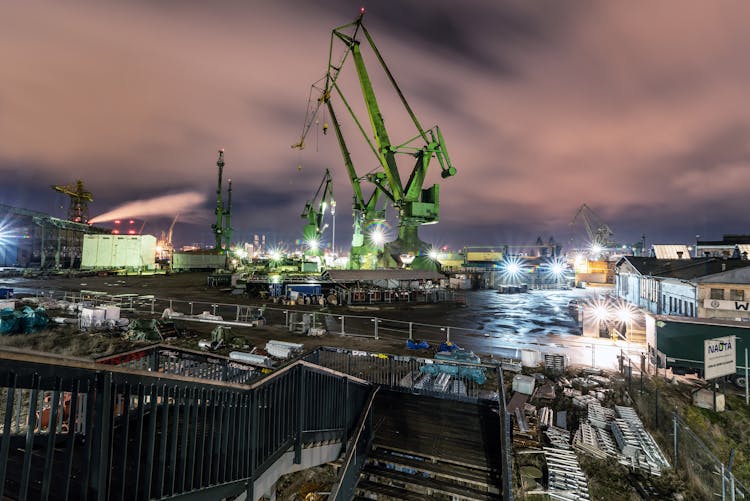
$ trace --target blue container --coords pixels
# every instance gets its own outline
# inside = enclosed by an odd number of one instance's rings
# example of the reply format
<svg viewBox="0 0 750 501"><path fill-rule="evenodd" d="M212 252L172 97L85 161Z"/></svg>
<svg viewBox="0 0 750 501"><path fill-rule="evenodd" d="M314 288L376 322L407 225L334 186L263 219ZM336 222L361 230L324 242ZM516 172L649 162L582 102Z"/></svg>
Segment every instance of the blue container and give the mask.
<svg viewBox="0 0 750 501"><path fill-rule="evenodd" d="M0 288L0 299L8 299L13 297L13 292L15 291L11 288Z"/></svg>

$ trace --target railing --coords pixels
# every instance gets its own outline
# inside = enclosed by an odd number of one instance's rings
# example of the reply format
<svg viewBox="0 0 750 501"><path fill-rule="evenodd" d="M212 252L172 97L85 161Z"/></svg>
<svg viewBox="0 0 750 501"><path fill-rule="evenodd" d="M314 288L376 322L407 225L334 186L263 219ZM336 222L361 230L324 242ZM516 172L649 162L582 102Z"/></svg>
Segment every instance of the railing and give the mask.
<svg viewBox="0 0 750 501"><path fill-rule="evenodd" d="M0 353L0 421L3 430L0 445L0 495L13 499L162 499L170 497L216 499L247 493L253 499L253 482L286 452L293 451L299 463L303 444L334 439L346 441L371 391L366 382L300 361L287 366L248 386L104 366L87 361L4 351Z"/></svg>
<svg viewBox="0 0 750 501"><path fill-rule="evenodd" d="M331 490L328 501L348 501L354 497L354 491L358 482L360 473L370 451L374 434L373 423L373 405L377 390L376 386L372 391L366 406L359 419L354 437L347 444L348 450L342 467L339 472L336 483Z"/></svg>
<svg viewBox="0 0 750 501"><path fill-rule="evenodd" d="M302 358L311 363L360 378L374 384L399 391L472 402L483 400L496 400L498 388L494 377L495 365L465 363L447 360L437 360L420 357L403 356L331 347L318 347ZM440 374L452 374L443 387L439 385Z"/></svg>
<svg viewBox="0 0 750 501"><path fill-rule="evenodd" d="M512 446L511 432L512 428L511 421L511 416L507 409L507 403L505 398L503 372L499 367L497 373L499 391L498 395L499 409L501 468L501 487L502 499L509 501L513 500L513 481L512 458L511 450Z"/></svg>
<svg viewBox="0 0 750 501"><path fill-rule="evenodd" d="M156 344L96 359L97 363L134 369L198 378L202 380L211 380L235 383L248 383L259 378L264 374L270 372L261 367L222 356L175 347L163 344Z"/></svg>

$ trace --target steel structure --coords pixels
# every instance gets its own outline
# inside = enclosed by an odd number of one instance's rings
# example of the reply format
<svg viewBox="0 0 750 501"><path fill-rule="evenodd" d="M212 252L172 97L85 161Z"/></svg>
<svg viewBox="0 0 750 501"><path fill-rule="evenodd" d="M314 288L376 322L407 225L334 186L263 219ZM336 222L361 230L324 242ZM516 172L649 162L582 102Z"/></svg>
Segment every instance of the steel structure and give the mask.
<svg viewBox="0 0 750 501"><path fill-rule="evenodd" d="M85 361L13 351L0 351L0 387L4 397L0 439L0 496L4 499L78 499L82 500L169 499L201 500L233 498L244 493L248 499L257 499L263 492L253 492L262 479L290 471L284 458L291 456L290 462L298 465L314 456L315 447L336 442L361 451L363 423L370 421L371 401L374 388L359 379L299 361L247 385L115 367ZM173 368L190 368L194 362L179 359L169 366ZM359 476L356 469L347 478ZM350 488L351 479L341 485Z"/></svg>
<svg viewBox="0 0 750 501"><path fill-rule="evenodd" d="M217 200L215 212L216 218L216 223L211 226L215 236L215 250L221 252L225 252L229 250L232 232L231 223L231 209L232 183L231 179L228 179L228 198L226 208L222 199L222 183L223 169L225 164L224 159L224 150L221 148L217 162L218 171Z"/></svg>
<svg viewBox="0 0 750 501"><path fill-rule="evenodd" d="M70 203L68 213L68 220L78 223L87 224L89 219L88 212L88 203L93 201L93 194L85 189L82 181L78 180L75 184L67 185L55 185L51 186L52 189L66 195L70 198Z"/></svg>
<svg viewBox="0 0 750 501"><path fill-rule="evenodd" d="M585 203L580 206L570 224L572 228L580 218L583 223L591 245L597 245L603 248L608 248L616 245L612 238L614 234L610 227Z"/></svg>
<svg viewBox="0 0 750 501"><path fill-rule="evenodd" d="M439 219L439 184L424 188L430 162L434 158L438 159L443 179L456 175L456 169L451 164L440 129L435 126L425 131L407 101L363 22L364 9L360 15L354 22L336 28L332 31L327 71L325 76L313 85L307 113L300 141L292 147L303 148L306 135L317 118L320 107L324 105L329 114L354 191L353 213L354 217L354 232L349 265L353 268L368 267L364 261L366 255L380 250L376 242L368 241L366 233L369 227L385 219L385 210L378 207L382 195L392 203L398 214L398 238L384 246L379 265L390 267L409 264L414 268L436 268L436 263L428 257L429 245L419 239L418 230L420 225L437 223ZM412 122L416 135L399 144L394 144L389 137L361 49L362 38L366 41ZM376 169L362 176L355 168L333 105L332 94L335 94L353 120L377 161ZM373 139L366 132L362 122L355 114L338 82L341 71L350 55L353 61L373 135ZM416 158L416 163L404 184L395 155L405 155ZM344 44L345 52L339 63L334 61L334 45L337 41ZM366 180L375 186L371 196L365 200L362 188L362 180ZM328 126L324 122L324 133ZM401 257L409 256L408 260Z"/></svg>
<svg viewBox="0 0 750 501"><path fill-rule="evenodd" d="M306 202L301 218L306 220L303 230L303 243L307 248L306 254L318 256L322 254L321 247L321 237L328 225L323 222L326 210L330 208L331 215L335 216L335 202L333 196L333 182L329 170L326 169L322 180L318 188L312 198Z"/></svg>

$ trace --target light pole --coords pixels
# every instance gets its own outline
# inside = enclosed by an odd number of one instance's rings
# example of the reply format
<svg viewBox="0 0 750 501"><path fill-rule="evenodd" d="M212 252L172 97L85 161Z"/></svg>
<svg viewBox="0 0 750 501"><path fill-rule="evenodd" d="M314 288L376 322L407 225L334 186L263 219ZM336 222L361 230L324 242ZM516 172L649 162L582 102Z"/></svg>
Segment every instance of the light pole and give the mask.
<svg viewBox="0 0 750 501"><path fill-rule="evenodd" d="M630 341L632 328L633 314L632 308L627 304L621 304L617 312L617 317L621 323L625 325L625 335L624 335L618 331L618 336L622 338L626 341L626 348L629 370L632 370L632 366L630 356L631 347L630 346Z"/></svg>

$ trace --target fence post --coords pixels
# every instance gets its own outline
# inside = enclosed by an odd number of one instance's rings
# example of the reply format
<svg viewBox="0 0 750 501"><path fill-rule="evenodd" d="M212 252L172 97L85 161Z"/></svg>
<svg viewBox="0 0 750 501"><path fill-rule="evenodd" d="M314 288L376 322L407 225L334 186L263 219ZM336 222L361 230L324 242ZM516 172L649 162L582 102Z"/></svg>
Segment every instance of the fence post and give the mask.
<svg viewBox="0 0 750 501"><path fill-rule="evenodd" d="M593 342L591 346L592 350L592 368L595 368L595 345Z"/></svg>
<svg viewBox="0 0 750 501"><path fill-rule="evenodd" d="M446 334L446 341L449 342L450 342L450 327L447 327Z"/></svg>
<svg viewBox="0 0 750 501"><path fill-rule="evenodd" d="M678 461L678 418L676 406L673 412L673 445L674 453L673 466L676 468Z"/></svg>
<svg viewBox="0 0 750 501"><path fill-rule="evenodd" d="M343 315L338 318L341 320L341 336L345 336L345 318Z"/></svg>
<svg viewBox="0 0 750 501"><path fill-rule="evenodd" d="M239 323L240 317L240 305L237 305L236 310L236 321L238 321Z"/></svg>
<svg viewBox="0 0 750 501"><path fill-rule="evenodd" d="M412 340L413 340L413 322L409 322L409 339ZM747 349L746 352L747 354ZM747 357L746 358L747 360ZM747 363L746 364L747 366Z"/></svg>
<svg viewBox="0 0 750 501"><path fill-rule="evenodd" d="M749 388L750 382L748 379L748 348L745 348L745 399L746 405L750 405L750 395Z"/></svg>
<svg viewBox="0 0 750 501"><path fill-rule="evenodd" d="M378 334L378 325L379 319L375 317L370 320L374 323L374 339L377 340L379 339Z"/></svg>
<svg viewBox="0 0 750 501"><path fill-rule="evenodd" d="M155 303L156 299L154 298L152 298L151 301L151 314L154 314L155 310Z"/></svg>

